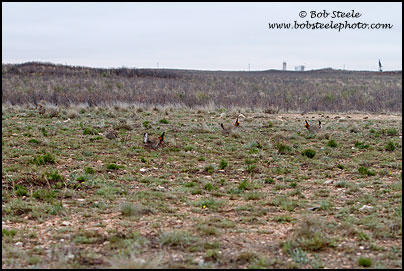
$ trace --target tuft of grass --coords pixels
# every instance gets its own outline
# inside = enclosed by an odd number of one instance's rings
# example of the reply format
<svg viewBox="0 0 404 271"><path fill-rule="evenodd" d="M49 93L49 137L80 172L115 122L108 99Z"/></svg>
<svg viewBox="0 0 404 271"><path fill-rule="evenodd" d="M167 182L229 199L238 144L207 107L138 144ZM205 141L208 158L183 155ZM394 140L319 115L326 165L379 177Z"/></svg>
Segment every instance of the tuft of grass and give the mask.
<svg viewBox="0 0 404 271"><path fill-rule="evenodd" d="M240 182L238 186L238 189L241 190L245 190L249 189L249 184L247 180L244 180Z"/></svg>
<svg viewBox="0 0 404 271"><path fill-rule="evenodd" d="M96 130L91 128L85 127L83 130L83 135L96 135L97 133L97 131Z"/></svg>
<svg viewBox="0 0 404 271"><path fill-rule="evenodd" d="M40 141L39 140L32 138L34 139L31 139L27 142L39 145L40 143Z"/></svg>
<svg viewBox="0 0 404 271"><path fill-rule="evenodd" d="M84 171L86 174L95 174L95 170L94 169L90 167L86 167Z"/></svg>
<svg viewBox="0 0 404 271"><path fill-rule="evenodd" d="M105 167L109 170L117 170L121 168L123 168L125 167L121 165L117 165L113 163L109 164Z"/></svg>
<svg viewBox="0 0 404 271"><path fill-rule="evenodd" d="M290 222L294 219L289 215L278 215L280 216L276 216L272 219L275 221L281 223L285 223Z"/></svg>
<svg viewBox="0 0 404 271"><path fill-rule="evenodd" d="M368 169L368 168L362 166L358 168L358 172L363 176L375 176L376 174L376 172Z"/></svg>
<svg viewBox="0 0 404 271"><path fill-rule="evenodd" d="M358 260L358 264L359 266L368 267L372 266L372 260L370 258L360 257Z"/></svg>
<svg viewBox="0 0 404 271"><path fill-rule="evenodd" d="M150 125L150 121L144 121L143 124L144 128L148 129L152 128L151 123Z"/></svg>
<svg viewBox="0 0 404 271"><path fill-rule="evenodd" d="M303 249L298 248L294 248L296 249L290 250L290 252L291 256L294 261L294 262L299 263L308 263L310 261Z"/></svg>
<svg viewBox="0 0 404 271"><path fill-rule="evenodd" d="M115 256L108 260L111 269L158 269L162 268L161 259L161 257L149 257L145 259L141 257L142 256L137 253L131 252L128 256L126 252L121 255Z"/></svg>
<svg viewBox="0 0 404 271"><path fill-rule="evenodd" d="M304 156L309 157L307 158L312 158L314 157L316 153L315 150L311 149L306 149L304 150L303 150L301 154Z"/></svg>
<svg viewBox="0 0 404 271"><path fill-rule="evenodd" d="M337 168L342 169L344 169L344 165L340 164L337 164Z"/></svg>
<svg viewBox="0 0 404 271"><path fill-rule="evenodd" d="M56 198L56 192L52 190L43 189L39 189L33 192L33 197L37 199L50 201Z"/></svg>
<svg viewBox="0 0 404 271"><path fill-rule="evenodd" d="M334 148L338 146L337 142L333 139L332 139L328 141L327 146Z"/></svg>
<svg viewBox="0 0 404 271"><path fill-rule="evenodd" d="M145 206L141 204L134 204L127 202L120 204L120 210L123 216L134 216L145 215L150 214L155 212L149 207Z"/></svg>
<svg viewBox="0 0 404 271"><path fill-rule="evenodd" d="M221 160L218 167L219 169L223 169L227 167L228 166L228 162L226 160L222 159Z"/></svg>
<svg viewBox="0 0 404 271"><path fill-rule="evenodd" d="M160 244L160 246L179 247L183 248L186 247L190 246L192 244L196 241L196 238L192 236L189 232L181 230L173 230L175 231L164 232L159 235L158 240Z"/></svg>
<svg viewBox="0 0 404 271"><path fill-rule="evenodd" d="M396 147L395 143L394 142L390 140L385 146L385 150L388 151L394 151Z"/></svg>
<svg viewBox="0 0 404 271"><path fill-rule="evenodd" d="M26 188L24 186L20 185L16 184L18 185L15 185L16 195L20 197L25 196L27 196L28 193Z"/></svg>
<svg viewBox="0 0 404 271"><path fill-rule="evenodd" d="M48 180L56 182L58 181L62 181L63 180L63 176L59 174L57 170L53 170L55 171L48 172L47 175Z"/></svg>
<svg viewBox="0 0 404 271"><path fill-rule="evenodd" d="M282 154L286 154L291 152L292 150L292 148L291 147L287 145L282 143L278 143L277 145L276 143L276 147L279 153Z"/></svg>
<svg viewBox="0 0 404 271"><path fill-rule="evenodd" d="M2 229L2 237L12 237L16 235L17 234L17 230L13 229L7 230L9 229Z"/></svg>
<svg viewBox="0 0 404 271"><path fill-rule="evenodd" d="M200 231L202 235L209 236L215 236L219 235L220 232L218 228L214 226L208 225L202 225L198 226L198 228L199 232Z"/></svg>
<svg viewBox="0 0 404 271"><path fill-rule="evenodd" d="M398 135L398 131L394 128L390 128L386 130L386 134L390 136L394 136Z"/></svg>
<svg viewBox="0 0 404 271"><path fill-rule="evenodd" d="M46 155L39 155L34 157L32 161L33 164L40 165L51 164L55 164L55 158L49 153L44 154Z"/></svg>
<svg viewBox="0 0 404 271"><path fill-rule="evenodd" d="M368 144L366 144L362 142L356 141L354 146L359 149L367 149L371 146Z"/></svg>
<svg viewBox="0 0 404 271"><path fill-rule="evenodd" d="M211 174L213 173L215 169L215 165L213 164L208 164L210 165L206 165L204 168L204 172L205 171Z"/></svg>
<svg viewBox="0 0 404 271"><path fill-rule="evenodd" d="M158 122L164 124L168 124L169 123L168 120L164 119L162 119Z"/></svg>
<svg viewBox="0 0 404 271"><path fill-rule="evenodd" d="M275 181L273 178L266 178L265 180L264 178L264 183L268 184L272 184L276 182Z"/></svg>

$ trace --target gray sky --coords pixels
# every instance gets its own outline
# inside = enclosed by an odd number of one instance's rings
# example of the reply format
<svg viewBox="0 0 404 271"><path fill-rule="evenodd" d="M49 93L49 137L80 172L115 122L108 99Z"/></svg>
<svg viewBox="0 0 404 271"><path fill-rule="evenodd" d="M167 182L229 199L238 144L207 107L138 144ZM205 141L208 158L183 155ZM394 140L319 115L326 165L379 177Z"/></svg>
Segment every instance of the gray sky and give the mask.
<svg viewBox="0 0 404 271"><path fill-rule="evenodd" d="M2 3L2 63L21 63L29 61L44 61L53 63L94 67L118 67L155 68L167 68L213 70L248 70L249 66L251 70L282 69L282 61L287 62L287 70L293 70L296 65L305 65L307 70L328 67L351 70L377 70L379 57L383 65L383 70L402 70L402 3L239 3L117 3ZM269 23L290 23L293 27L295 20L299 23L331 23L347 22L352 25L358 23L388 23L394 26L390 29L344 29L340 31L333 29L285 29L279 30L269 29ZM333 11L351 12L363 14L358 18L331 18ZM310 18L310 10L319 12L324 10L330 13L327 18ZM305 11L309 14L303 19L299 17L299 11Z"/></svg>

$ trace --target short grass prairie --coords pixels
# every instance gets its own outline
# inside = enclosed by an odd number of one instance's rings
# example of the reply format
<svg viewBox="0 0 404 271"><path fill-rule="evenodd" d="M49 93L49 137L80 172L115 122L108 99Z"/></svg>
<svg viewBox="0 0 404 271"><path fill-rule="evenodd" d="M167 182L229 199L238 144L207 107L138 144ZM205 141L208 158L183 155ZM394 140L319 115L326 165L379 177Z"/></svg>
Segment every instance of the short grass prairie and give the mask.
<svg viewBox="0 0 404 271"><path fill-rule="evenodd" d="M402 268L402 115L342 114L273 114L247 109L196 109L169 107L142 108L137 106L85 107L54 107L52 113L39 114L34 106L2 106L2 268L291 268L358 268L370 266L374 268ZM156 149L145 149L142 143L145 131L156 139L164 130L165 142ZM319 133L312 133L303 127L306 119L313 123L321 119L323 127ZM230 127L238 116L241 125L229 135L222 134L220 122ZM108 139L104 132L111 127L117 131L118 138Z"/></svg>

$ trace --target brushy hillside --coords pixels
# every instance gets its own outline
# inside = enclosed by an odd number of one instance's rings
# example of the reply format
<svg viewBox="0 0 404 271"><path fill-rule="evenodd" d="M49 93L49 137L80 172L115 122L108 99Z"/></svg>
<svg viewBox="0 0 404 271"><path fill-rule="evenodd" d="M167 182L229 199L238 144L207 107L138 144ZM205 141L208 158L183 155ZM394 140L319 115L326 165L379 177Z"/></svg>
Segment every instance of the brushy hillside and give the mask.
<svg viewBox="0 0 404 271"><path fill-rule="evenodd" d="M214 105L220 107L230 108L234 107L257 108L271 112L312 112L316 111L333 112L354 112L395 113L402 112L402 71L390 72L344 71L327 69L301 72L271 70L255 72L200 71L186 70L148 69L131 69L127 68L107 69L68 66L45 63L30 62L22 64L2 64L2 101L13 105L30 103L37 104L40 100L56 105L65 105L85 103L91 106L116 104L120 102L138 104L162 105L173 104L193 108L200 106Z"/></svg>

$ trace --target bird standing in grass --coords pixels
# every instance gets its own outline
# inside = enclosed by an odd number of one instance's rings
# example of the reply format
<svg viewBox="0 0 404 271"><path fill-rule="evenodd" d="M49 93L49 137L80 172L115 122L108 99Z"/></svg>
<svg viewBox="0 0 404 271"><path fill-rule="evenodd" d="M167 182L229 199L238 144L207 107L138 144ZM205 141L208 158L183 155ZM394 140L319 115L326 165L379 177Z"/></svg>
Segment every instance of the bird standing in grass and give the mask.
<svg viewBox="0 0 404 271"><path fill-rule="evenodd" d="M41 105L43 104L38 103L37 110L38 108L38 113L42 115L45 114L45 110L46 112L45 108Z"/></svg>
<svg viewBox="0 0 404 271"><path fill-rule="evenodd" d="M223 135L227 135L231 133L233 129L237 129L235 128L239 127L240 123L238 119L239 118L237 118L234 124L234 126L225 128L222 122L221 124L220 124L222 128L222 133Z"/></svg>
<svg viewBox="0 0 404 271"><path fill-rule="evenodd" d="M105 134L108 139L116 139L118 136L117 131L116 131L112 129L108 129L106 132L106 134Z"/></svg>
<svg viewBox="0 0 404 271"><path fill-rule="evenodd" d="M146 148L150 148L157 149L163 142L165 137L165 132L163 132L161 136L159 138L155 139L151 139L148 137L148 133L145 133L144 136L144 145Z"/></svg>
<svg viewBox="0 0 404 271"><path fill-rule="evenodd" d="M309 124L307 120L305 120L305 127L311 132L315 133L320 131L321 129L321 123L320 119L319 122L318 120L319 124L318 126L312 126Z"/></svg>

